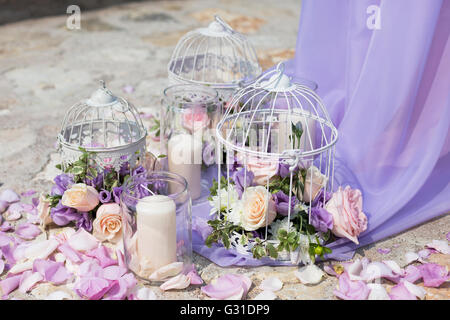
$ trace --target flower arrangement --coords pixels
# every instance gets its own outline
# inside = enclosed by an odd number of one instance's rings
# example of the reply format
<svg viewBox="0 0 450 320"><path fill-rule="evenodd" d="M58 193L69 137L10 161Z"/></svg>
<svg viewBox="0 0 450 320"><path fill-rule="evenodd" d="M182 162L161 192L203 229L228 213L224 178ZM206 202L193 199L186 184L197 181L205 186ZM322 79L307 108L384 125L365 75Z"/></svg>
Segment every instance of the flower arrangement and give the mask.
<svg viewBox="0 0 450 320"><path fill-rule="evenodd" d="M52 222L59 226L65 226L73 222L78 230L82 228L92 233L98 240L116 243L121 238L122 224L120 212L120 197L122 190L122 186L129 177L147 171L142 165L131 169L128 162L123 163L118 173L113 167L101 171L91 164L89 158L94 154L81 147L82 154L78 160L65 168L60 165L55 166L64 172L54 177L54 185L49 193L41 196L39 201L38 210L41 226L45 227ZM142 192L150 193L143 188Z"/></svg>
<svg viewBox="0 0 450 320"><path fill-rule="evenodd" d="M209 248L214 243L220 242L227 248L234 247L241 252L252 253L254 258L270 257L274 259L279 258L280 253L298 253L299 260L305 263L314 263L317 256L323 257L332 252L326 245L338 237L345 237L358 244L358 235L367 229L367 218L362 209L362 196L359 190L352 189L348 186L344 188L340 187L333 193L324 191L328 178L314 165L304 166L300 164L293 169L292 188L290 178L292 168L287 164L277 160L267 161L249 157L246 166L238 154L232 167L229 180L222 176L219 184L216 180L210 190L211 214L218 217L207 222L212 229L204 242Z"/></svg>

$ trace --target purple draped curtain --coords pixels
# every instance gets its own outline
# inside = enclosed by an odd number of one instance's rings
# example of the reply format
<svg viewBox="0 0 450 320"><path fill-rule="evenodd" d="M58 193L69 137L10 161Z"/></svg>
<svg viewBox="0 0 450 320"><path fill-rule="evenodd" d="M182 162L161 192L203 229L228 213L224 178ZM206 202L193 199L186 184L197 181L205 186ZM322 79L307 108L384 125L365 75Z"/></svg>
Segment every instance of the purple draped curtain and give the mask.
<svg viewBox="0 0 450 320"><path fill-rule="evenodd" d="M359 238L359 246L345 239L341 239L330 245L334 252L327 258L348 259L352 257L356 248L375 242L450 211L450 20L450 0L303 0L295 58L287 63L287 71L291 76L308 78L318 83L318 93L321 97L339 131L339 140L336 147L335 178L337 183L362 190L364 201L364 211L369 218L368 228ZM217 246L210 249L205 247L198 232L193 231L194 250L220 265L242 265L283 264L268 260L255 260ZM207 216L207 210L194 209L194 226ZM378 21L374 15L373 8L378 9Z"/></svg>

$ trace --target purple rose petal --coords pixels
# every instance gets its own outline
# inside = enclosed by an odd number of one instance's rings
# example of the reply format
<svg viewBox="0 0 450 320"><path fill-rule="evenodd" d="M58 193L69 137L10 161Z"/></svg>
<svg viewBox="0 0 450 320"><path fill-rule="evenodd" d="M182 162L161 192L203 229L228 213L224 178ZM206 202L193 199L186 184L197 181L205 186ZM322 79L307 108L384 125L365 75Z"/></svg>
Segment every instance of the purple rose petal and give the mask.
<svg viewBox="0 0 450 320"><path fill-rule="evenodd" d="M10 221L14 221L20 219L22 216L22 212L24 211L21 203L14 203L10 205L6 213L5 214L5 219Z"/></svg>
<svg viewBox="0 0 450 320"><path fill-rule="evenodd" d="M4 201L10 204L20 201L20 197L17 193L10 189L5 189L0 195L0 201Z"/></svg>
<svg viewBox="0 0 450 320"><path fill-rule="evenodd" d="M243 291L244 292L242 296L243 298L251 285L251 280L246 277L242 275L232 274L226 274L211 282L211 283L201 288L202 292L212 298L219 299L226 299L232 297L234 297L239 294ZM246 279L242 278L245 277Z"/></svg>
<svg viewBox="0 0 450 320"><path fill-rule="evenodd" d="M2 293L5 295L7 295L19 287L20 281L22 277L22 274L18 274L20 275L16 275L10 276L0 281L0 288L2 289Z"/></svg>
<svg viewBox="0 0 450 320"><path fill-rule="evenodd" d="M103 269L103 276L105 279L113 281L118 280L127 272L127 269L126 268L115 265L111 265Z"/></svg>
<svg viewBox="0 0 450 320"><path fill-rule="evenodd" d="M66 258L75 263L78 263L82 261L80 254L66 243L62 243L58 248L58 249Z"/></svg>
<svg viewBox="0 0 450 320"><path fill-rule="evenodd" d="M449 231L446 235L446 238L449 242L450 240L450 233Z"/></svg>
<svg viewBox="0 0 450 320"><path fill-rule="evenodd" d="M44 280L50 282L54 284L59 284L64 283L68 278L69 280L70 275L65 268L63 263L40 259L36 259L33 264L33 272L37 272L41 274Z"/></svg>
<svg viewBox="0 0 450 320"><path fill-rule="evenodd" d="M27 222L28 223L23 223L16 228L15 234L16 234L20 237L27 240L31 240L35 238L42 232L40 228L32 224Z"/></svg>
<svg viewBox="0 0 450 320"><path fill-rule="evenodd" d="M91 300L97 300L101 299L106 292L110 289L110 282L105 279L97 277L81 277L79 281L74 286L75 291L80 297L85 298Z"/></svg>
<svg viewBox="0 0 450 320"><path fill-rule="evenodd" d="M428 264L423 264L418 267L423 278L424 286L429 287L438 287L449 279L447 268L443 266L433 263L426 263Z"/></svg>
<svg viewBox="0 0 450 320"><path fill-rule="evenodd" d="M370 289L364 281L351 281L348 274L345 271L339 278L339 289L334 290L334 294L339 298L345 300L366 300L370 292Z"/></svg>
<svg viewBox="0 0 450 320"><path fill-rule="evenodd" d="M377 251L378 253L383 254L389 254L391 251L391 249L387 248L378 248Z"/></svg>
<svg viewBox="0 0 450 320"><path fill-rule="evenodd" d="M7 201L1 200L0 201L0 214L6 211L9 206L9 203Z"/></svg>
<svg viewBox="0 0 450 320"><path fill-rule="evenodd" d="M22 195L20 196L25 197L29 197L37 193L35 192L37 191L30 189L32 190L29 190L20 194Z"/></svg>
<svg viewBox="0 0 450 320"><path fill-rule="evenodd" d="M97 259L100 264L101 267L104 268L112 265L116 265L117 264L117 260L111 258L109 253L106 247L104 246L99 246L99 247L89 251L85 253L86 256L91 257Z"/></svg>
<svg viewBox="0 0 450 320"><path fill-rule="evenodd" d="M5 221L4 221L0 227L0 231L4 232L13 231L14 229L14 228L9 222Z"/></svg>
<svg viewBox="0 0 450 320"><path fill-rule="evenodd" d="M401 282L400 283L393 287L390 292L389 295L390 296L392 300L417 300L417 297L410 292L404 284L405 283Z"/></svg>

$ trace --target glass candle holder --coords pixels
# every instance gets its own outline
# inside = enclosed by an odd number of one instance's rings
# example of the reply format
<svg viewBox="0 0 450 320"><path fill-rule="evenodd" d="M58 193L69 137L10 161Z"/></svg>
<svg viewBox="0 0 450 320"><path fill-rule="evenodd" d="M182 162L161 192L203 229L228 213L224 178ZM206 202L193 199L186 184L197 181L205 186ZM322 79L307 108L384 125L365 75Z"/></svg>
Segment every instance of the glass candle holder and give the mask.
<svg viewBox="0 0 450 320"><path fill-rule="evenodd" d="M121 197L121 208L123 223L123 238L125 261L129 269L140 279L148 281L163 281L155 276L155 271L179 261L184 272L188 272L192 265L191 199L187 187L187 183L184 178L174 173L160 171L139 174L132 177L125 183Z"/></svg>
<svg viewBox="0 0 450 320"><path fill-rule="evenodd" d="M178 174L186 178L190 194L195 204L206 201L212 181L217 172L215 151L217 147L215 129L220 117L222 105L219 100L218 93L215 89L202 86L186 84L181 84L168 87L164 91L164 97L162 101L161 122L162 133L161 138L161 152L167 156L164 169Z"/></svg>

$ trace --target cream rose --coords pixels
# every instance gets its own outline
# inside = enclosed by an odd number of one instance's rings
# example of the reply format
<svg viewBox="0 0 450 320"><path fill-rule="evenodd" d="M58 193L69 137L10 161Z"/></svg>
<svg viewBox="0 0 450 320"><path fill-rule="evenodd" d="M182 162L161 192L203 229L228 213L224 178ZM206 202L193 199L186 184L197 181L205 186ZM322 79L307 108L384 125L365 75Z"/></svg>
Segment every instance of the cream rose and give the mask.
<svg viewBox="0 0 450 320"><path fill-rule="evenodd" d="M50 214L50 202L46 199L45 195L41 194L39 199L39 203L37 207L38 215L38 216L40 220L40 225L45 228L46 226L52 222L52 220Z"/></svg>
<svg viewBox="0 0 450 320"><path fill-rule="evenodd" d="M96 217L93 223L93 234L98 240L103 241L107 240L114 243L120 239L122 231L122 218L120 212L120 206L115 203L107 203L109 204L104 204L99 207L96 214Z"/></svg>
<svg viewBox="0 0 450 320"><path fill-rule="evenodd" d="M312 202L315 198L322 188L324 188L328 180L326 176L322 174L320 170L316 166L312 166L307 169L307 171L305 179L305 183L303 193L299 188L297 195L300 201L307 202Z"/></svg>
<svg viewBox="0 0 450 320"><path fill-rule="evenodd" d="M333 216L333 226L332 233L339 237L345 237L357 244L359 244L357 237L361 233L367 229L367 218L362 209L362 195L360 190L356 189L351 189L348 185L344 189L341 187L334 193L324 208Z"/></svg>
<svg viewBox="0 0 450 320"><path fill-rule="evenodd" d="M254 156L249 156L245 161L244 156L238 155L238 159L242 164L246 164L247 170L252 171L254 175L253 183L258 185L263 186L267 185L268 180L269 180L278 173L279 165L279 161L277 160L270 159L265 160Z"/></svg>
<svg viewBox="0 0 450 320"><path fill-rule="evenodd" d="M63 195L61 201L63 205L69 207L74 208L82 212L87 212L93 210L99 203L99 194L97 190L91 186L87 186L86 184L81 183L77 184L73 184L71 188L66 190Z"/></svg>
<svg viewBox="0 0 450 320"><path fill-rule="evenodd" d="M248 187L244 192L242 196L242 212L241 223L243 228L247 231L253 231L272 223L276 216L276 206L271 194L263 186L258 186L254 187Z"/></svg>

